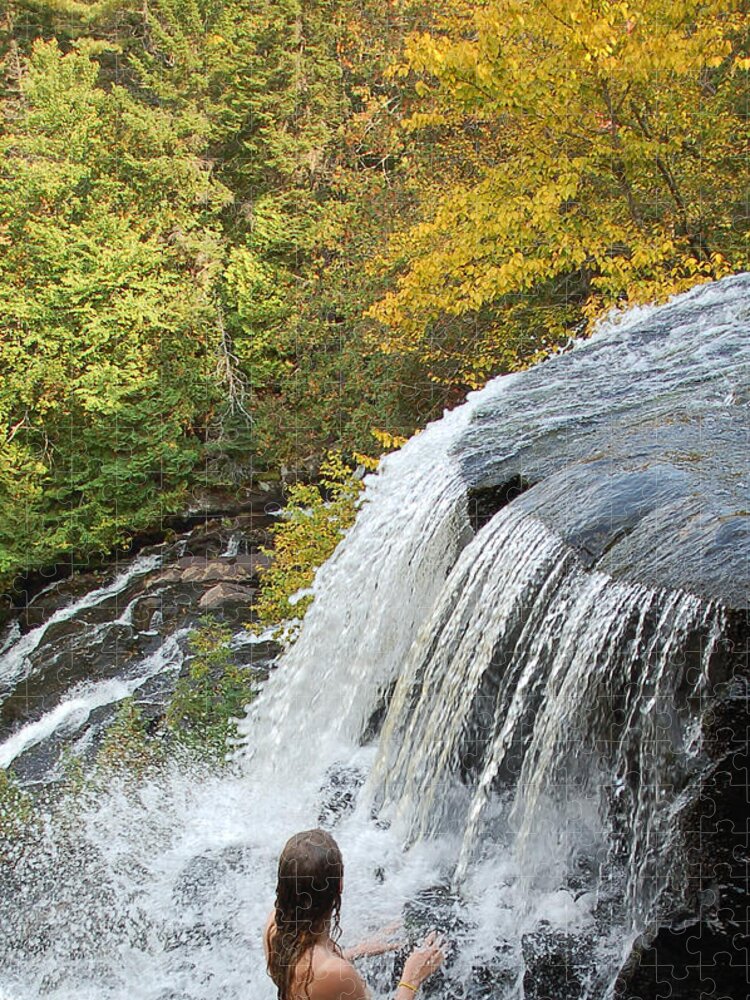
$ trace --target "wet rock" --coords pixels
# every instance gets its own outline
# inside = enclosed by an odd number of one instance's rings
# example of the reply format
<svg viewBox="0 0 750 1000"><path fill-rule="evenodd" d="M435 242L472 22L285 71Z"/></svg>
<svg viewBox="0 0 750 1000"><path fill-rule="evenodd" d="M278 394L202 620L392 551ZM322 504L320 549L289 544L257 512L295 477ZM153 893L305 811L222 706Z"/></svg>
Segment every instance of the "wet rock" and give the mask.
<svg viewBox="0 0 750 1000"><path fill-rule="evenodd" d="M580 1000L584 994L584 985L590 969L592 941L579 934L570 934L543 923L538 930L522 937L522 948L525 965L523 984L525 1000Z"/></svg>
<svg viewBox="0 0 750 1000"><path fill-rule="evenodd" d="M273 642L264 642L260 643L248 643L234 648L234 660L237 666L244 667L252 671L258 681L263 682L268 678L271 668L275 666L275 661L280 652L280 646Z"/></svg>
<svg viewBox="0 0 750 1000"><path fill-rule="evenodd" d="M238 844L215 851L196 856L187 863L178 877L173 887L173 900L177 906L194 908L205 905L219 894L227 879L238 873L242 873L250 864L253 851Z"/></svg>
<svg viewBox="0 0 750 1000"><path fill-rule="evenodd" d="M654 588L679 589L738 608L750 604L750 566L745 556L750 537L747 449L749 423L747 331L750 325L750 279L746 273L695 290L644 316L633 312L579 350L562 354L521 374L476 409L456 449L466 481L469 505L483 519L472 499L523 481L535 484L508 501L538 519L576 550L582 562L617 578ZM675 351L685 350L678 363Z"/></svg>
<svg viewBox="0 0 750 1000"><path fill-rule="evenodd" d="M162 602L159 596L154 595L141 598L135 603L132 611L131 622L133 627L138 631L150 629L153 616L158 612L162 614Z"/></svg>
<svg viewBox="0 0 750 1000"><path fill-rule="evenodd" d="M747 777L750 769L747 735L750 731L750 679L738 672L725 686L722 694L704 710L702 733L704 766L683 798L684 808L675 817L675 827L681 831L684 848L673 867L665 897L677 901L671 913L662 911L662 918L636 941L617 978L615 992L616 1000L658 1000L668 994L672 1000L693 1000L698 996L739 997L747 994L747 965L750 954L750 818ZM748 636L738 626L733 633L733 654L746 663L748 656Z"/></svg>
<svg viewBox="0 0 750 1000"><path fill-rule="evenodd" d="M492 962L472 969L467 991L465 995L467 999L476 1000L496 1000L500 997L512 996L515 989L517 974L512 959L508 960L510 949L506 946L499 946L496 950Z"/></svg>
<svg viewBox="0 0 750 1000"><path fill-rule="evenodd" d="M233 519L233 523L243 534L249 545L256 547L264 546L269 548L273 543L273 536L267 527L258 526L261 519L255 515L241 515ZM270 521L273 519L268 517L264 519Z"/></svg>
<svg viewBox="0 0 750 1000"><path fill-rule="evenodd" d="M671 1000L694 1000L698 997L737 998L748 995L747 962L750 951L750 937L738 934L729 951L726 936L695 920L684 926L661 927L650 942L643 938L637 941L615 985L614 997L618 1000L660 1000L668 995Z"/></svg>
<svg viewBox="0 0 750 1000"><path fill-rule="evenodd" d="M515 475L507 482L489 487L470 489L468 493L467 511L472 530L476 533L501 509L532 486L523 476Z"/></svg>
<svg viewBox="0 0 750 1000"><path fill-rule="evenodd" d="M244 566L236 564L229 564L218 560L208 561L198 560L195 564L188 567L182 573L182 582L234 581L242 581L251 579L251 574Z"/></svg>
<svg viewBox="0 0 750 1000"><path fill-rule="evenodd" d="M180 558L175 569L165 572L154 582L167 582L198 583L214 581L229 581L242 582L256 579L258 574L270 566L271 558L260 553L239 553L231 557L223 558L209 559L198 556L187 556Z"/></svg>
<svg viewBox="0 0 750 1000"><path fill-rule="evenodd" d="M212 610L227 604L245 603L250 604L256 593L256 589L238 586L225 582L221 582L212 587L202 595L198 603L198 607L203 610Z"/></svg>
<svg viewBox="0 0 750 1000"><path fill-rule="evenodd" d="M437 884L424 889L406 904L403 913L403 924L408 946L403 953L404 960L412 949L433 929L444 935L447 941L455 944L447 950L445 964L423 984L420 993L423 997L439 1000L456 1000L464 995L463 990L457 993L450 981L450 973L458 953L455 945L467 927L461 916L461 900L448 884ZM399 970L404 962L396 962Z"/></svg>
<svg viewBox="0 0 750 1000"><path fill-rule="evenodd" d="M177 567L171 567L162 572L153 576L148 579L147 584L150 587L160 586L159 585L179 582L182 577L182 571Z"/></svg>
<svg viewBox="0 0 750 1000"><path fill-rule="evenodd" d="M345 815L353 810L358 792L364 781L364 775L357 768L341 766L328 769L325 782L321 791L321 806L317 822L323 827L332 828Z"/></svg>
<svg viewBox="0 0 750 1000"><path fill-rule="evenodd" d="M381 697L376 707L372 713L364 729L360 738L360 745L365 745L375 739L380 731L396 687L395 679L388 687Z"/></svg>

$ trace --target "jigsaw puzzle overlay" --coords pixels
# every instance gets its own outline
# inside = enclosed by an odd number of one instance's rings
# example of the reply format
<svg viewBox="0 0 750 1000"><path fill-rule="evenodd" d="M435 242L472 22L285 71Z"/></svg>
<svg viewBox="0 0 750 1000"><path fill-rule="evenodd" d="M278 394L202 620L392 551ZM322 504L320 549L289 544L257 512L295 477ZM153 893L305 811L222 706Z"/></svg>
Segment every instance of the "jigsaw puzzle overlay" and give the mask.
<svg viewBox="0 0 750 1000"><path fill-rule="evenodd" d="M488 3L431 5L413 0L151 0L146 4L15 3L3 14L0 212L0 919L0 1000L140 998L147 1000L435 998L439 1000L735 1000L750 994L748 896L750 288L746 198L750 17L741 4Z"/></svg>

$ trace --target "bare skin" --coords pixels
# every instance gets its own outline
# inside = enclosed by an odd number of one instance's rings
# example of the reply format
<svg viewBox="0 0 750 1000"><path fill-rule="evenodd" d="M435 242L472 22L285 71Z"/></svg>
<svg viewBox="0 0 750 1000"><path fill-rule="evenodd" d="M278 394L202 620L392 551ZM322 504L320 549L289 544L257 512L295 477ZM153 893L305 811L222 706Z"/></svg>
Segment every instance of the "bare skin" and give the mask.
<svg viewBox="0 0 750 1000"><path fill-rule="evenodd" d="M292 994L294 1000L308 1000L301 990L301 986L312 964L312 976L307 989L309 1000L341 1000L345 997L349 1000L370 1000L366 985L353 966L337 949L330 936L330 924L315 939L312 949L308 949L298 964L293 981ZM274 914L272 910L269 916L263 936L266 959L268 958L268 943L276 931ZM299 984L300 992L295 989Z"/></svg>
<svg viewBox="0 0 750 1000"><path fill-rule="evenodd" d="M317 936L312 948L303 955L296 970L292 990L293 1000L370 1000L370 994L364 981L348 959L359 956L379 954L400 947L400 943L390 944L377 938L341 953L330 937L330 923ZM399 985L393 1000L413 1000L418 986L444 962L443 941L435 932L431 932L421 947L414 949L406 961L401 979L416 989ZM268 959L268 943L275 932L275 916L273 910L269 915L263 934L264 950ZM302 985L312 963L312 976L307 989L307 996L302 990ZM388 927L383 933L393 929Z"/></svg>
<svg viewBox="0 0 750 1000"><path fill-rule="evenodd" d="M357 945L343 950L344 957L350 960L361 957L377 955L398 949L404 946L404 942L400 940L391 940L392 936L401 928L401 921L396 921L381 929L376 935L361 942Z"/></svg>

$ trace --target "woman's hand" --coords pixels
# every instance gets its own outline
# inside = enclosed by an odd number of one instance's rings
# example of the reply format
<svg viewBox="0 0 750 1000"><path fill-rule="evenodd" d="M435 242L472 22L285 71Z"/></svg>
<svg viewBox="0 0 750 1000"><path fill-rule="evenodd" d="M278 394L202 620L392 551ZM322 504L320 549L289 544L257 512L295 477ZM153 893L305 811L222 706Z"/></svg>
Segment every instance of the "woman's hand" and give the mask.
<svg viewBox="0 0 750 1000"><path fill-rule="evenodd" d="M422 945L414 949L405 962L401 980L414 986L418 986L441 966L445 959L444 947L445 943L443 936L433 930L426 937Z"/></svg>

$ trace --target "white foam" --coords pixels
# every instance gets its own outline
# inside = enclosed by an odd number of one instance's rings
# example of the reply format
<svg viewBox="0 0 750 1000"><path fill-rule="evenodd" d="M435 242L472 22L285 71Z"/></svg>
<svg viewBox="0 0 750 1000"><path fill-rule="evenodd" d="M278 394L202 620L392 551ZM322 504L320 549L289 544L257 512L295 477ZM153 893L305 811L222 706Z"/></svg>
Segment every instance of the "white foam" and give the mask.
<svg viewBox="0 0 750 1000"><path fill-rule="evenodd" d="M0 657L0 685L8 688L22 680L28 675L32 668L29 657L37 649L47 632L53 625L69 620L82 611L100 604L125 590L133 580L144 575L160 565L162 557L156 553L148 556L138 556L129 567L108 584L89 592L52 614L46 622L18 638Z"/></svg>
<svg viewBox="0 0 750 1000"><path fill-rule="evenodd" d="M136 668L137 674L129 679L113 678L98 682L84 682L74 687L61 702L39 719L26 725L0 744L0 767L8 768L15 759L32 747L41 743L54 734L69 735L79 730L88 720L92 712L100 707L117 703L131 696L152 677L165 671L179 670L182 663L182 653L178 642L189 630L183 629L170 636L159 649L144 659Z"/></svg>

